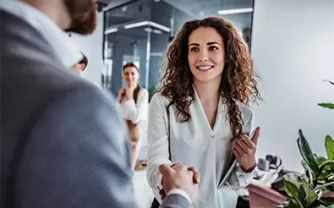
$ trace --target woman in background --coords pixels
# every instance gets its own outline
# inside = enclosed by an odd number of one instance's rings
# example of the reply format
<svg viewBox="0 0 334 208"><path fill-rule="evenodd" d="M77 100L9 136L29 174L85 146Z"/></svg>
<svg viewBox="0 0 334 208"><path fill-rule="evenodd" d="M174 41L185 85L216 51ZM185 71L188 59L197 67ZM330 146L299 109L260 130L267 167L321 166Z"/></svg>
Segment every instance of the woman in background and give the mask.
<svg viewBox="0 0 334 208"><path fill-rule="evenodd" d="M140 122L147 119L148 109L148 91L140 86L138 83L139 75L139 69L132 63L128 63L123 66L123 78L126 83L126 88L121 88L118 93L117 101L120 105L121 113L122 116L126 121L129 131L131 141L132 153L132 167L134 168L138 157L141 145L141 139Z"/></svg>
<svg viewBox="0 0 334 208"><path fill-rule="evenodd" d="M170 44L167 50L165 66L160 92L154 95L150 104L148 130L148 161L147 178L156 198L160 203L164 195L161 183L162 176L158 169L161 164L166 164L176 168L183 165L195 167L201 175L199 202L194 206L197 208L235 208L238 196L234 190L247 186L252 179L252 172L256 165L255 155L257 142L259 137L259 127L255 130L254 137L249 134L254 131L253 120L253 114L249 107L250 101L255 100L259 97L253 65L248 48L236 29L231 23L223 19L214 17L186 22Z"/></svg>

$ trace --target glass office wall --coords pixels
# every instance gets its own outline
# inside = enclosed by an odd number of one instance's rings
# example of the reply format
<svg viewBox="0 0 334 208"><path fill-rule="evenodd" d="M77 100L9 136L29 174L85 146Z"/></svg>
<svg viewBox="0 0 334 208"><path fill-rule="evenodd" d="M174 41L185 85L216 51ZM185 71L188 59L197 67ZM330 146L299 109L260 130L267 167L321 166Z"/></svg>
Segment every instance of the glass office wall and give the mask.
<svg viewBox="0 0 334 208"><path fill-rule="evenodd" d="M124 86L122 78L122 66L127 62L133 62L140 68L140 85L150 90L159 84L161 67L169 40L178 31L185 21L193 19L197 19L212 16L219 16L230 20L238 29L250 47L251 41L251 34L253 10L253 0L210 0L206 1L196 0L134 0L106 11L105 26L105 36L104 51L105 69L102 77L104 86L112 91L115 95L120 88Z"/></svg>

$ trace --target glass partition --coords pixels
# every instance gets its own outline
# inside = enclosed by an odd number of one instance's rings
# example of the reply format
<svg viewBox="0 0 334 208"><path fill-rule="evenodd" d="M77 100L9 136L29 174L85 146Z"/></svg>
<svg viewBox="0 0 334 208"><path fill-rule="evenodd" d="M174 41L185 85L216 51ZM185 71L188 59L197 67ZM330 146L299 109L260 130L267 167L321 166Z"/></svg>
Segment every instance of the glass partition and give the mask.
<svg viewBox="0 0 334 208"><path fill-rule="evenodd" d="M104 33L105 37L104 50L105 69L102 77L104 87L108 88L112 93L116 94L120 88L124 86L122 79L122 66L127 62L134 62L140 70L140 85L148 89L152 89L158 85L160 78L160 72L164 57L165 52L169 41L181 27L185 21L202 18L210 16L219 16L230 20L237 28L251 49L251 39L253 8L253 0L210 0L206 1L196 0L188 1L190 0L135 0L108 10L106 13L105 29Z"/></svg>

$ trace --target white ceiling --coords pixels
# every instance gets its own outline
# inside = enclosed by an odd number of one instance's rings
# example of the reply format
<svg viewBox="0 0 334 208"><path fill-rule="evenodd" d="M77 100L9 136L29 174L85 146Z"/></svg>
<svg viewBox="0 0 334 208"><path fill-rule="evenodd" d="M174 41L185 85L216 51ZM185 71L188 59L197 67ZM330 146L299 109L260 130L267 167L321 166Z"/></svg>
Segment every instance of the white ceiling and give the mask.
<svg viewBox="0 0 334 208"><path fill-rule="evenodd" d="M235 14L222 16L218 14L218 11L223 10L237 9L244 8L253 8L253 0L164 0L165 2L182 11L190 15L195 19L202 18L210 16L220 16L231 21L240 31L251 26L252 22L252 13Z"/></svg>
<svg viewBox="0 0 334 208"><path fill-rule="evenodd" d="M134 0L100 0L98 1L103 2L109 4L106 9L108 9L113 8L126 3L133 1Z"/></svg>
<svg viewBox="0 0 334 208"><path fill-rule="evenodd" d="M199 14L202 14L206 16L211 13L213 13L210 15L217 14L218 10L229 9L246 8L253 7L253 0L161 0L177 8L186 13L190 14L191 16L198 17ZM109 4L108 8L113 8L118 6L136 0L98 0L101 2L107 3Z"/></svg>
<svg viewBox="0 0 334 208"><path fill-rule="evenodd" d="M188 14L195 19L201 18L209 16L219 16L218 13L219 10L237 9L244 8L253 8L253 0L159 0L165 2L182 11ZM222 16L229 20L237 26L237 28L241 30L245 28L250 26L252 21L252 13L246 13L244 14L230 15ZM127 12L126 15L133 13L134 15L125 17L121 16L115 11L109 14L113 16L109 20L111 25L117 24L121 24L133 20L137 20L142 19L137 15L141 14L145 14L145 12L140 13L136 12ZM145 0L99 0L110 4L105 9L117 7L123 4L133 2L142 2ZM129 10L133 7L129 7L128 10ZM135 5L136 3L130 4Z"/></svg>
<svg viewBox="0 0 334 208"><path fill-rule="evenodd" d="M163 0L167 3L194 17L197 18L205 16L218 15L218 11L221 10L225 10L243 8L248 8L253 7L253 0Z"/></svg>

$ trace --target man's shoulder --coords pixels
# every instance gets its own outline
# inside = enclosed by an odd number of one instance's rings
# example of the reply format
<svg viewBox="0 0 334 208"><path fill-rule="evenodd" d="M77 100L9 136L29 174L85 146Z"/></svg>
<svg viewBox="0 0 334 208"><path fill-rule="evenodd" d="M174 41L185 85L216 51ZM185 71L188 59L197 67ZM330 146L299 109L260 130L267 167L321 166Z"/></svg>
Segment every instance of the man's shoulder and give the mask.
<svg viewBox="0 0 334 208"><path fill-rule="evenodd" d="M108 94L104 91L96 84L82 78L78 76L70 71L70 72L55 73L51 72L45 77L45 81L39 83L41 87L47 90L47 93L53 94L51 102L58 101L67 102L69 105L74 104L83 109L88 108L86 109L98 108L104 106L112 108L116 108L114 99L112 95Z"/></svg>
<svg viewBox="0 0 334 208"><path fill-rule="evenodd" d="M22 65L20 68L20 64L2 64L2 69L1 86L3 95L7 98L3 100L7 109L13 112L20 108L25 112L30 114L36 112L36 108L42 109L59 102L66 102L69 106L76 105L82 109L101 105L105 105L111 108L114 104L114 101L111 95L109 96L105 94L103 90L94 84L86 80L74 73L71 69L67 69L60 64L49 62L40 62L37 58L36 60L18 57L12 59L20 62ZM18 103L19 100L25 103ZM11 60L3 60L6 62ZM63 110L65 113L66 109Z"/></svg>

